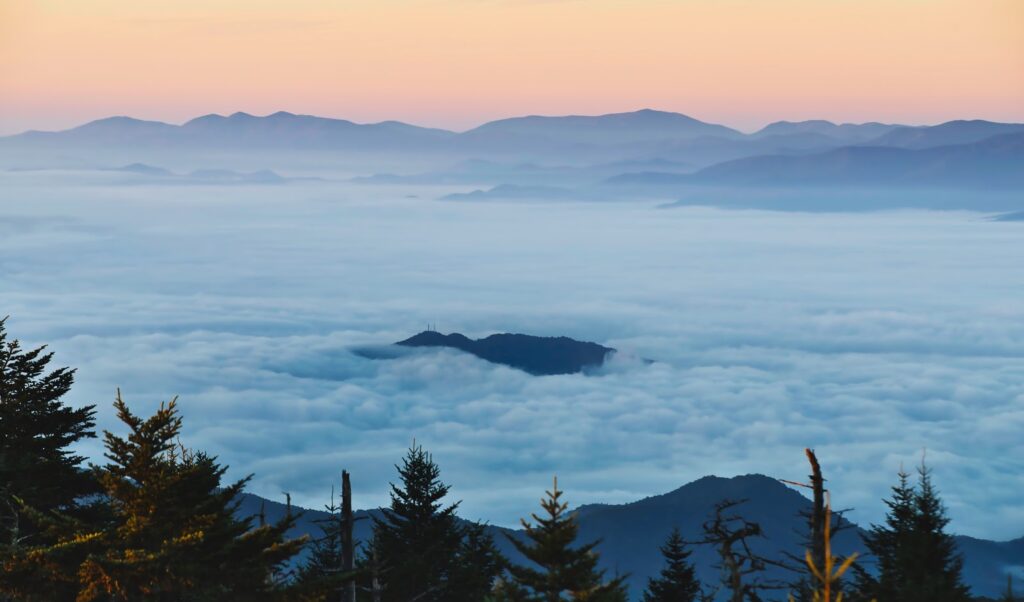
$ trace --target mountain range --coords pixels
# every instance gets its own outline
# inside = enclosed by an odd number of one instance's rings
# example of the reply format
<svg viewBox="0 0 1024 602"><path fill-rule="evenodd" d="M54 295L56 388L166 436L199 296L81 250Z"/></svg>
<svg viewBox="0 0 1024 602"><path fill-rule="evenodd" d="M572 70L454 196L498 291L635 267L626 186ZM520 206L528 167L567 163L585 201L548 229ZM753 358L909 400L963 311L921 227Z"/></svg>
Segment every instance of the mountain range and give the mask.
<svg viewBox="0 0 1024 602"><path fill-rule="evenodd" d="M412 149L425 148L454 136L452 132L415 126L393 121L370 124L357 124L346 120L294 114L282 111L261 117L239 112L226 116L212 114L199 117L179 125L120 116L97 120L72 129L55 132L31 131L1 139L8 143L36 145L70 145L93 146L128 144L140 146L225 148L249 149L258 148L349 149L372 150L403 148Z"/></svg>
<svg viewBox="0 0 1024 602"><path fill-rule="evenodd" d="M600 565L610 573L628 573L631 599L638 600L648 578L660 570L662 560L658 549L673 527L678 526L688 541L699 541L701 526L710 516L716 503L723 499L746 500L735 509L737 513L762 526L766 537L753 542L754 551L770 558L783 558L786 553L801 557L803 552L801 540L806 525L800 513L810 508L809 500L792 488L775 479L762 475L747 475L730 478L707 476L667 493L624 504L592 504L575 507L580 525L579 543L599 540ZM995 597L1005 590L1007 574L1024 572L1024 537L1002 543L957 535L956 540L964 560L964 579L975 595ZM717 584L716 554L707 546L693 546L692 560L702 583ZM258 514L262 508L268 520L276 520L285 514L285 506L246 493L241 499L240 514L250 516ZM863 552L860 527L846 522L846 527L836 533L834 543L836 554ZM522 531L491 526L490 530L502 552L513 562L524 562L507 538L523 538ZM328 517L323 511L305 510L291 535L311 534L314 538L319 531L316 521ZM372 516L380 517L380 510L356 512L355 539L367 542L372 532ZM793 575L781 569L771 567L765 574L765 578L789 581ZM537 509L523 508L524 517ZM865 567L870 569L870 558L865 558ZM567 499L572 500L570 485ZM840 501L842 492L834 492Z"/></svg>
<svg viewBox="0 0 1024 602"><path fill-rule="evenodd" d="M621 174L606 180L609 184L623 186L670 186L705 185L797 187L808 186L1010 188L1024 187L1024 130L1013 133L1004 133L971 142L923 148L904 148L892 146L848 146L817 153L796 155L766 155L737 159L713 165L690 174L647 172Z"/></svg>
<svg viewBox="0 0 1024 602"><path fill-rule="evenodd" d="M677 113L648 110L595 116L527 116L493 121L461 133L389 121L369 124L282 112L260 117L244 113L202 116L179 125L121 117L104 118L63 132L31 132L0 138L0 149L17 158L23 150L91 153L94 149L117 149L123 153L177 153L188 157L197 151L226 152L235 160L249 152L303 151L355 153L358 157L387 156L420 158L403 164L422 164L427 157L435 166L441 157L455 162L455 167L408 174L370 173L351 181L361 184L482 184L500 188L475 194L470 191L455 191L461 200L528 198L541 191L545 200L652 193L668 199L684 186L808 188L895 188L1017 191L1024 186L1024 125L976 120L956 120L932 126L911 126L878 123L838 124L821 120L775 122L751 134Z"/></svg>
<svg viewBox="0 0 1024 602"><path fill-rule="evenodd" d="M978 120L949 122L933 126L918 127L876 123L838 124L822 120L775 122L750 135L722 125L707 123L680 113L644 109L639 111L592 116L525 116L492 121L464 132L417 126L395 121L361 124L347 120L295 114L283 111L261 117L239 111L227 116L212 114L195 118L180 125L117 116L94 121L67 130L50 132L32 131L0 138L3 144L156 145L237 148L336 148L366 150L498 150L523 149L539 153L586 148L617 148L625 152L656 149L672 154L674 147L726 145L745 142L762 151L772 148L806 149L848 145L885 146L916 149L974 142L1001 134L1024 132L1024 124L1006 124Z"/></svg>

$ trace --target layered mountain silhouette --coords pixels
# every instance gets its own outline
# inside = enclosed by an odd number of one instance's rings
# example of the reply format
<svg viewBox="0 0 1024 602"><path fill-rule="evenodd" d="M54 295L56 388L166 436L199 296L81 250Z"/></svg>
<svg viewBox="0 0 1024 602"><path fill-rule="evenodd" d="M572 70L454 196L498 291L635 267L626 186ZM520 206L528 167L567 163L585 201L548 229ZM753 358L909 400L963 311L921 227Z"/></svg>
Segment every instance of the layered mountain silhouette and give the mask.
<svg viewBox="0 0 1024 602"><path fill-rule="evenodd" d="M290 181L309 178L289 178L282 176L271 170L265 169L249 172L243 172L227 169L218 169L210 168L194 170L186 173L179 173L160 167L143 163L135 163L117 167L100 169L99 171L124 174L136 177L138 183L185 184L226 185L235 184L282 184Z"/></svg>
<svg viewBox="0 0 1024 602"><path fill-rule="evenodd" d="M756 552L771 558L784 558L787 553L800 557L803 553L802 535L806 524L800 513L810 508L810 501L795 490L770 477L755 474L728 478L710 476L699 479L670 492L625 504L591 504L577 507L581 543L601 539L599 547L601 566L611 573L629 573L630 597L638 601L648 578L660 570L662 560L658 548L673 528L678 526L688 541L700 540L701 524L711 516L715 504L724 499L747 500L735 508L734 512L762 525L766 538L752 541ZM1007 572L1024 569L1024 537L1002 543L958 535L957 542L964 559L964 578L975 594L996 597L1005 589ZM699 579L710 585L718 582L717 557L709 546L693 546L693 557ZM275 520L284 514L285 506L246 494L242 499L240 513L247 516L258 514L262 506L268 520ZM833 541L837 555L864 551L858 526L847 523L847 527L837 533ZM520 530L489 527L501 551L514 562L524 562L514 549L506 537L523 537ZM302 515L293 535L319 533L315 521L326 517L326 513L310 510ZM365 543L371 536L372 520L358 520L355 527L355 539ZM792 574L777 568L769 568L764 578L791 581ZM356 517L380 516L379 510L359 511ZM566 483L566 500L574 501L570 484ZM527 507L522 510L524 517L538 509ZM870 559L866 557L862 560L866 568L871 568ZM839 504L841 492L835 492Z"/></svg>
<svg viewBox="0 0 1024 602"><path fill-rule="evenodd" d="M693 174L646 172L619 175L607 180L611 185L652 186L716 185L737 186L843 186L876 187L883 186L993 188L1013 188L1024 186L1024 132L998 135L976 142L921 149L911 149L881 146L848 146L819 153L799 155L766 155L733 160L702 169Z"/></svg>
<svg viewBox="0 0 1024 602"><path fill-rule="evenodd" d="M127 117L115 117L94 121L73 129L57 132L32 131L5 139L9 142L48 144L110 145L129 144L145 146L223 148L357 149L361 150L404 149L420 149L431 147L456 134L443 130L419 127L395 121L368 124L359 124L346 120L294 114L282 111L266 116L256 116L241 112L226 116L212 114L193 119L180 126L159 122L137 120Z"/></svg>
<svg viewBox="0 0 1024 602"><path fill-rule="evenodd" d="M982 120L956 120L933 126L923 126L917 127L899 126L867 143L873 146L891 146L916 149L978 142L991 137L1005 134L1024 133L1024 124L1013 124L999 123Z"/></svg>
<svg viewBox="0 0 1024 602"><path fill-rule="evenodd" d="M872 122L860 124L846 123L838 124L825 120L807 120L798 122L784 121L774 122L753 134L754 137L761 138L771 136L805 134L810 134L828 137L848 143L856 143L875 139L903 126L894 125Z"/></svg>
<svg viewBox="0 0 1024 602"><path fill-rule="evenodd" d="M395 344L410 347L441 347L457 349L474 355L487 361L516 368L534 375L549 375L578 373L590 369L600 367L615 350L595 343L577 341L567 337L542 337L520 334L494 334L482 339L471 339L459 333L445 334L427 330Z"/></svg>
<svg viewBox="0 0 1024 602"><path fill-rule="evenodd" d="M284 150L402 153L449 157L460 162L452 169L409 176L386 174L358 179L363 184L487 184L493 188L471 193L461 200L538 197L574 199L582 195L555 191L560 188L600 188L605 184L636 189L667 188L690 185L808 187L895 187L1017 190L1024 185L1024 125L967 120L917 127L875 123L837 124L822 120L774 123L751 135L677 113L648 110L592 116L527 116L493 121L462 133L389 121L369 124L282 112L260 117L240 112L228 116L206 115L179 125L121 117L102 119L62 132L32 132L0 138L0 149L118 149L125 152L187 153L197 150L230 149L233 153Z"/></svg>

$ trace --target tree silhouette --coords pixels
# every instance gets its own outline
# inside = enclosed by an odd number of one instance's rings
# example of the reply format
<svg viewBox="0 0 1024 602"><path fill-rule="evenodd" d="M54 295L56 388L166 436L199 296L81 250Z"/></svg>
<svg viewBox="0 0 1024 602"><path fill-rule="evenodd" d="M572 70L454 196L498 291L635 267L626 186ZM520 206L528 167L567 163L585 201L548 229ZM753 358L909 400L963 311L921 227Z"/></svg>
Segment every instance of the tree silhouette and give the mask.
<svg viewBox="0 0 1024 602"><path fill-rule="evenodd" d="M604 571L597 568L598 555L595 550L597 541L573 547L578 533L578 526L575 514L568 512L568 504L562 501L556 477L551 491L546 491L546 498L541 500L543 515L532 514L533 524L523 519L521 523L525 529L526 543L510 537L513 546L538 568L527 566L509 566L510 580L500 586L501 595L510 600L522 599L549 602L557 602L565 599L598 602L625 601L627 597L624 585L624 575L605 582Z"/></svg>
<svg viewBox="0 0 1024 602"><path fill-rule="evenodd" d="M660 549L665 563L658 577L649 579L646 590L643 595L643 602L693 602L698 600L701 592L700 585L695 576L693 565L688 560L691 554L684 541L678 528L674 528L664 545Z"/></svg>
<svg viewBox="0 0 1024 602"><path fill-rule="evenodd" d="M961 582L962 561L956 549L955 539L944 531L949 521L944 507L932 482L930 469L923 463L918 468L917 487L911 486L908 474L901 469L898 475L898 482L892 489L892 497L884 502L889 508L884 525L874 525L864 537L865 544L876 559L878 571L877 577L860 571L858 583L861 597L906 602L965 602L970 600L968 588Z"/></svg>
<svg viewBox="0 0 1024 602"><path fill-rule="evenodd" d="M451 488L440 480L440 469L423 447L414 443L398 468L402 486L391 484L391 507L383 510L383 518L375 519L373 549L378 555L375 562L370 559L379 580L383 582L383 591L377 592L383 602L469 602L483 599L500 570L502 561L490 537L480 528L462 526L454 514L459 502L445 505L443 501Z"/></svg>
<svg viewBox="0 0 1024 602"><path fill-rule="evenodd" d="M273 600L283 595L283 585L273 578L284 563L301 550L304 540L285 540L284 534L295 522L291 515L276 524L253 527L248 520L237 519L237 498L248 478L226 485L220 485L226 469L205 453L192 451L176 443L182 424L175 401L162 405L153 416L145 420L132 414L119 395L114 405L119 418L129 429L127 438L105 432L107 465L93 470L110 505L112 519L97 530L82 531L82 525L68 524L69 529L55 545L34 550L29 560L51 572L51 580L76 584L78 602L154 600Z"/></svg>
<svg viewBox="0 0 1024 602"><path fill-rule="evenodd" d="M33 519L34 511L45 515L56 512L68 515L80 515L85 511L80 500L99 490L91 474L81 468L84 458L72 452L70 447L85 438L95 437L94 405L74 409L64 404L62 398L69 391L74 379L74 371L67 368L48 369L53 353L45 353L45 347L24 351L17 340L8 340L4 320L0 318L0 530L0 548L10 553L20 546L45 543L39 522Z"/></svg>

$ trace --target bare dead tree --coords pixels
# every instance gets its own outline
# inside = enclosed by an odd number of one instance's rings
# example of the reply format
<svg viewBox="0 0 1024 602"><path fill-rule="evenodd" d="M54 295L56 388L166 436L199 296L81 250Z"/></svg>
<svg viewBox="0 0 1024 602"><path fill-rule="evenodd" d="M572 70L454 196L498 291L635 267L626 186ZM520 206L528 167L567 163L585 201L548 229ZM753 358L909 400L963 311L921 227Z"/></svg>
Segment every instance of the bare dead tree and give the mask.
<svg viewBox="0 0 1024 602"><path fill-rule="evenodd" d="M730 592L729 597L730 602L761 602L760 591L784 589L786 585L775 580L762 579L761 575L767 567L774 566L791 569L788 565L759 555L751 547L750 540L764 536L761 526L757 523L747 520L740 515L734 512L734 508L747 501L726 499L715 504L713 517L703 524L704 537L698 541L689 543L697 545L712 545L718 553L720 560L717 566L722 572L723 585Z"/></svg>
<svg viewBox="0 0 1024 602"><path fill-rule="evenodd" d="M342 553L341 557L342 563L341 569L343 574L352 575L355 563L354 553L355 549L353 535L354 522L352 508L350 473L346 470L342 470L342 477ZM341 598L342 602L356 602L356 584L354 579L350 579L345 585Z"/></svg>
<svg viewBox="0 0 1024 602"><path fill-rule="evenodd" d="M801 599L812 599L816 601L831 602L833 591L840 590L839 579L850 567L857 554L849 558L836 557L832 556L831 541L833 534L850 526L841 520L843 511L834 512L831 508L830 493L825 487L820 464L813 449L806 448L805 453L811 468L808 483L780 480L785 483L812 490L812 506L810 511L802 511L801 515L808 519L808 528L806 536L807 551L803 561L804 568L802 579L790 585L800 593ZM800 561L799 557L787 552L786 556L791 560ZM818 583L822 589L815 589L813 583ZM842 597L841 592L837 599Z"/></svg>

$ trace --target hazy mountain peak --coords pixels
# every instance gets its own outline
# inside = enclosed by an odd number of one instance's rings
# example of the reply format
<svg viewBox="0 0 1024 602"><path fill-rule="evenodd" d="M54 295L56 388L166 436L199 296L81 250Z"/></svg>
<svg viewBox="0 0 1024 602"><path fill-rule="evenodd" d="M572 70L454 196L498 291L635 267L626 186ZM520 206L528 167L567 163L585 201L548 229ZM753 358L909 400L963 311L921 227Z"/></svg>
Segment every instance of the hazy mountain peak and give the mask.
<svg viewBox="0 0 1024 602"><path fill-rule="evenodd" d="M199 116L185 122L182 126L186 128L191 126L205 124L203 123L219 122L227 119L225 116L214 113Z"/></svg>
<svg viewBox="0 0 1024 602"><path fill-rule="evenodd" d="M81 132L83 131L116 128L131 128L135 127L146 128L172 128L173 126L164 122L138 119L128 116L113 116L88 122L80 126L73 128L69 131Z"/></svg>

